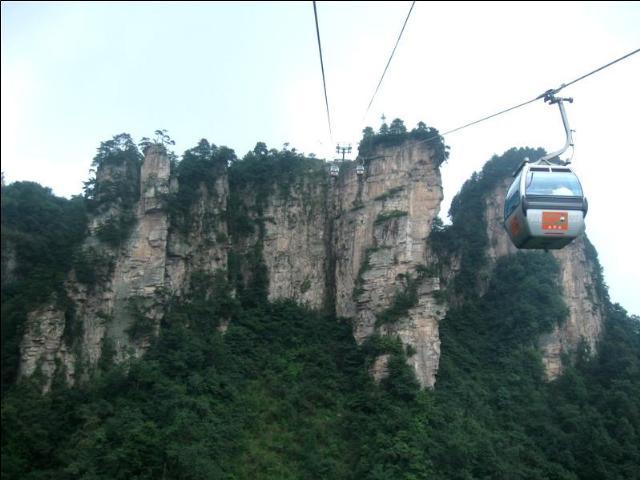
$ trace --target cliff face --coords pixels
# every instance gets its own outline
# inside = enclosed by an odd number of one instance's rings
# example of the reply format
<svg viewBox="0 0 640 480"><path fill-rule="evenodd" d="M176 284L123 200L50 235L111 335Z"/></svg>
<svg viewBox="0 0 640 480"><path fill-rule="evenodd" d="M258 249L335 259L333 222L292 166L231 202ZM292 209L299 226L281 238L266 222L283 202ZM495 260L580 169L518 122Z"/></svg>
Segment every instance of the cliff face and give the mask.
<svg viewBox="0 0 640 480"><path fill-rule="evenodd" d="M133 348L134 355L138 356L143 352L148 342L148 338L141 338L139 342L129 342L127 331L133 322L131 301L135 299L139 303L136 307L144 309L144 315L153 322L153 329L156 330L163 311L162 299L156 296L165 285L166 256L168 232L168 215L164 198L169 192L169 181L170 171L168 158L160 149L150 149L142 165L140 178L141 186L141 196L136 209L136 220L133 232L117 259L111 283L113 297L112 310L107 313L113 316L106 333L113 339L117 353L124 357L127 348Z"/></svg>
<svg viewBox="0 0 640 480"><path fill-rule="evenodd" d="M143 353L158 330L167 295L180 295L189 289L190 275L197 271L212 272L227 268L231 249L240 255L258 250L268 273L268 299L292 298L316 308L334 305L337 315L354 319L354 335L360 343L374 333L396 335L416 352L409 358L423 386L433 386L439 358L438 322L446 312L432 297L441 286L435 274L425 275L429 253L427 238L442 198L441 179L430 150L421 144L379 149L367 162L365 175L356 175L355 166L345 164L339 177L303 175L284 194L276 187L266 199L249 189L235 193L260 226L254 233L238 236L232 242L226 215L230 193L226 168L220 168L212 185L201 184L196 199L188 208L188 228L177 228L167 201L181 188L177 179L171 177L169 159L161 148L150 148L137 175L128 165L106 166L97 172L97 184L108 186L128 175L139 183L139 197L131 209L135 216L130 236L119 245L108 245L100 240L100 232L123 213L121 202L115 201L96 213L90 223L90 234L83 248L102 259L101 281L91 287L81 282L75 271L70 274L65 290L73 306L73 324L81 329L81 340L72 350L62 334L69 329L70 317L55 301L30 315L21 350L21 375L31 375L39 366L49 380L59 368L71 383L79 373L98 364L106 344L115 352L116 361ZM376 318L393 305L394 299L412 283L416 297L400 317L389 323L376 322ZM254 272L244 272L249 279Z"/></svg>
<svg viewBox="0 0 640 480"><path fill-rule="evenodd" d="M264 233L262 241L263 256L269 275L269 289L268 296L270 300L283 299L294 299L313 308L321 308L327 300L327 279L328 257L331 251L329 232L330 218L327 214L327 187L325 182L315 183L306 179L301 179L300 183L292 187L286 196L275 194L267 202L264 212Z"/></svg>
<svg viewBox="0 0 640 480"><path fill-rule="evenodd" d="M355 339L361 343L373 334L399 336L405 346L411 346L415 353L409 358L423 386L433 386L439 358L439 341L437 324L446 312L446 308L436 304L432 294L440 289L440 281L433 275L425 277L429 255L428 236L443 196L440 174L430 151L424 144L405 144L399 147L379 148L366 162L365 175L357 176L354 164L343 164L339 177L331 178L325 172L321 177L305 176L290 186L284 195L278 188L271 189L268 198L258 199L260 193L249 189L241 193L242 203L254 220L260 217L263 230L240 240L237 250L244 255L259 245L269 279L269 299L292 298L314 307L331 306L339 316L352 319ZM376 319L394 304L396 296L407 289L407 282L415 282L416 297L410 308L392 323L384 324Z"/></svg>
<svg viewBox="0 0 640 480"><path fill-rule="evenodd" d="M566 355L573 357L583 341L593 354L596 350L596 345L602 329L604 314L603 308L604 299L599 297L596 285L596 265L589 259L584 237L580 237L561 250L550 251L560 265L560 284L565 302L569 310L569 314L565 323L554 328L553 332L544 335L539 341L547 376L550 380L556 378L562 371L562 357ZM499 257L515 253L517 249L512 245L502 225L503 207L504 197L512 179L508 178L486 197L485 217L489 242L487 254L493 264Z"/></svg>
<svg viewBox="0 0 640 480"><path fill-rule="evenodd" d="M593 355L596 351L597 344L602 330L604 316L603 299L599 297L595 281L597 268L588 257L584 236L563 249L553 253L560 265L560 279L563 290L563 296L569 309L569 316L564 324L556 327L552 333L546 335L541 338L540 344L544 355L543 359L547 375L551 379L556 378L562 371L562 354L568 354L573 357L583 341Z"/></svg>
<svg viewBox="0 0 640 480"><path fill-rule="evenodd" d="M186 232L175 228L169 228L166 255L166 268L164 274L164 285L171 294L181 295L187 289L191 274L197 271L213 273L220 269L226 269L230 247L227 224L225 218L229 193L228 178L225 171L220 171L211 189L202 184L198 191L197 200L190 208L187 216L192 223ZM173 181L170 189L174 194L179 187L176 181Z"/></svg>
<svg viewBox="0 0 640 480"><path fill-rule="evenodd" d="M353 318L354 334L357 342L361 343L374 333L396 335L416 352L409 359L422 386L434 386L439 358L438 322L446 312L445 308L436 304L432 294L440 289L439 279L428 268L429 249L428 238L433 220L437 216L443 195L440 173L428 149L421 143L376 150L366 165L365 175L358 177L352 168L339 177L332 190L335 218L332 243L335 247L335 304L338 315ZM412 281L416 283L416 299L407 312L391 323L381 323L380 318L386 309L390 308L399 294L404 294Z"/></svg>
<svg viewBox="0 0 640 480"><path fill-rule="evenodd" d="M132 231L125 242L118 246L106 245L98 240L99 231L123 215L124 207L117 201L96 214L89 225L90 234L82 249L92 254L89 262L103 262L110 265L95 266L105 278L95 286L89 286L78 280L77 272L72 272L66 284L66 294L73 306L65 312L57 301L29 315L26 333L22 340L20 375L31 375L38 366L51 382L51 374L59 368L71 383L80 369L95 366L101 356L106 341L115 349L116 359L121 360L131 355L140 356L148 345L151 334L156 333L164 309L160 293L165 284L165 277L168 218L166 207L170 171L168 158L161 149L152 148L148 153L138 174L141 194L133 209L134 218ZM110 184L126 175L127 164L123 166L106 168L97 172L98 183ZM149 331L133 340L128 331L139 318L133 317L141 314L150 325ZM62 333L73 329L81 331L81 340L75 349L70 349Z"/></svg>
<svg viewBox="0 0 640 480"><path fill-rule="evenodd" d="M79 268L71 272L66 283L66 301L56 300L30 313L21 346L20 376L31 376L39 367L50 383L56 371L72 383L108 353L118 361L144 353L159 330L169 296L180 296L189 291L191 277L195 272L237 271L245 286L264 269L269 300L294 299L313 308L332 308L339 317L350 319L355 339L360 345L372 337L389 336L400 339L421 386L434 387L440 356L439 322L447 312L447 305L438 300L441 285L451 283L460 267L460 254L453 251L444 268L430 244L429 236L443 197L440 173L433 152L423 143L409 141L399 146L378 147L364 160L365 174L357 175L354 163L343 163L339 177L331 178L319 163L295 174L288 172L286 188L275 179L263 181L258 189L245 179L230 183L226 160L208 164L207 181L201 180L178 212L172 202L193 185L180 185L180 174L172 173L165 149L151 146L138 171L129 164L105 166L97 172L98 185L111 186L126 176L133 181L139 194L128 205L122 199L107 203L93 215L83 249L98 281L89 283ZM575 353L582 339L595 351L603 316L595 284L596 266L589 260L582 240L554 254L560 265L562 290L570 312L568 321L540 340L548 377L555 378L562 369L561 356ZM480 278L488 278L497 258L516 252L501 225L503 197L509 185L507 179L484 197L488 242L488 272L477 272ZM130 232L118 243L105 242L105 227L120 222L128 211L133 215ZM388 355L383 352L373 359L371 374L379 380L387 374ZM244 227L232 215L242 210Z"/></svg>
<svg viewBox="0 0 640 480"><path fill-rule="evenodd" d="M48 305L29 313L24 336L20 348L21 356L19 371L19 376L31 376L39 366L45 381L43 386L44 391L48 391L59 364L65 364L69 382L73 381L75 363L69 359L69 352L63 338L65 323L64 312L51 305Z"/></svg>

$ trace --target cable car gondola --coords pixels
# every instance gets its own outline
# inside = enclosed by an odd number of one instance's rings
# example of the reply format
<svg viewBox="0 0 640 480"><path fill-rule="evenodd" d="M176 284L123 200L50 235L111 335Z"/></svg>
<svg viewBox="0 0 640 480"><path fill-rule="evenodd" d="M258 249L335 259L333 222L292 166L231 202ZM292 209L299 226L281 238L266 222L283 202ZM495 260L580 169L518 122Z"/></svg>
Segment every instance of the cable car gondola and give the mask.
<svg viewBox="0 0 640 480"><path fill-rule="evenodd" d="M339 166L336 164L332 164L330 168L330 172L329 172L331 177L337 177L339 174Z"/></svg>
<svg viewBox="0 0 640 480"><path fill-rule="evenodd" d="M566 143L562 149L547 155L535 162L530 163L526 159L514 173L515 178L507 192L504 205L504 226L514 245L520 249L561 249L583 233L585 228L584 221L587 211L588 205L578 178L566 162L560 160L559 156L574 144L562 101L572 102L572 99L555 98L551 92L545 96L545 102L558 103L566 134Z"/></svg>
<svg viewBox="0 0 640 480"><path fill-rule="evenodd" d="M360 176L364 175L365 169L363 165L362 164L358 164L356 167L356 173L359 177Z"/></svg>

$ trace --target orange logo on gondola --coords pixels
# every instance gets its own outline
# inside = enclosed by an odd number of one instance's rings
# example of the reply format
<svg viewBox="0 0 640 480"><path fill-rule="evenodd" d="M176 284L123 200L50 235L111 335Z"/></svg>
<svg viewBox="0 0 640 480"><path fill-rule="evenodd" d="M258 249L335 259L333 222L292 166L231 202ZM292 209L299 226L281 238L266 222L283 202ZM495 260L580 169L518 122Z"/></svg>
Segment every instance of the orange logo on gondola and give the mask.
<svg viewBox="0 0 640 480"><path fill-rule="evenodd" d="M521 232L521 227L517 217L515 215L511 220L509 226L512 235L514 236L518 236Z"/></svg>
<svg viewBox="0 0 640 480"><path fill-rule="evenodd" d="M568 230L569 225L568 218L568 212L542 212L542 230L553 231L564 231Z"/></svg>

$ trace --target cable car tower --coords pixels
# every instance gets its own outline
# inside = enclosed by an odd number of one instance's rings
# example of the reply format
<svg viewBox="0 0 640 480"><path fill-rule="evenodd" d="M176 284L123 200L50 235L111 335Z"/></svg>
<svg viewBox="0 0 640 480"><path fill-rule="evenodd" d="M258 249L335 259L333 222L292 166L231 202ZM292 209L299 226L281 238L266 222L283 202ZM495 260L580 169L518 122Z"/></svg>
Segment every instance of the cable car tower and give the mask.
<svg viewBox="0 0 640 480"><path fill-rule="evenodd" d="M584 219L588 209L588 204L577 176L568 166L570 162L559 158L569 147L573 147L573 139L563 102L573 103L573 99L555 97L555 92L551 90L544 93L544 101L552 105L558 104L566 136L565 145L560 149L546 155L534 162L524 161L513 174L515 178L507 192L504 204L504 227L514 245L520 249L561 249L583 233L585 228Z"/></svg>
<svg viewBox="0 0 640 480"><path fill-rule="evenodd" d="M340 154L341 152L342 156L342 161L344 162L346 153L351 153L352 151L352 146L350 143L345 146L338 143L336 147L336 153Z"/></svg>
<svg viewBox="0 0 640 480"><path fill-rule="evenodd" d="M347 153L351 153L352 149L352 144L342 144L338 143L336 146L336 154L342 154L342 160L338 159L335 160L330 167L329 173L331 177L338 177L340 169L339 163L340 161L345 162L345 156Z"/></svg>

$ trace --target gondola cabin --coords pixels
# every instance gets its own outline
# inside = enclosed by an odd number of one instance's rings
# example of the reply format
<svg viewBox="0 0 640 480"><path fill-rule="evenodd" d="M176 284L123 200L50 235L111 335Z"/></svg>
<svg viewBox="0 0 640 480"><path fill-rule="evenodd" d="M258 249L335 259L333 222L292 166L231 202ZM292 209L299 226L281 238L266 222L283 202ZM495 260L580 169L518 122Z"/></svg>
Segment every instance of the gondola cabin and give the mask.
<svg viewBox="0 0 640 480"><path fill-rule="evenodd" d="M330 172L329 172L331 177L337 177L339 174L339 166L335 164L332 164L330 168Z"/></svg>
<svg viewBox="0 0 640 480"><path fill-rule="evenodd" d="M507 192L504 205L504 226L514 245L520 249L561 249L583 233L585 228L584 219L587 212L588 205L578 178L568 166L525 162L515 174L515 178Z"/></svg>
<svg viewBox="0 0 640 480"><path fill-rule="evenodd" d="M359 164L359 165L356 166L356 172L358 176L362 176L364 174L365 170L364 166Z"/></svg>

